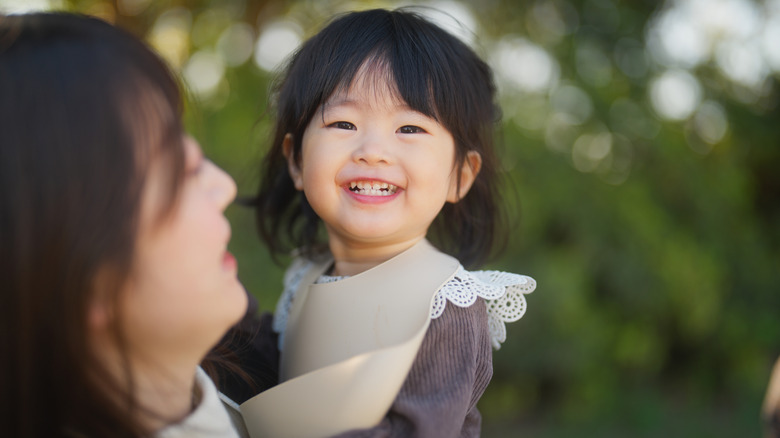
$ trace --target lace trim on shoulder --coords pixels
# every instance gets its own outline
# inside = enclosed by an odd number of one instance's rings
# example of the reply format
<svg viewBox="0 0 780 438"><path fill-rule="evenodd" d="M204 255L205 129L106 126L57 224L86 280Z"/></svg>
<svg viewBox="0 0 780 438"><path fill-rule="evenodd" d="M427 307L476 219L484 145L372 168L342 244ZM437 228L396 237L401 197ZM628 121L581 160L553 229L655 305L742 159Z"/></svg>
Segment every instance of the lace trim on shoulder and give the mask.
<svg viewBox="0 0 780 438"><path fill-rule="evenodd" d="M461 265L453 277L435 294L430 318L437 318L443 314L448 300L458 307L468 307L475 303L478 297L485 299L487 308L489 329L492 347L497 350L506 339L506 323L519 320L525 312L526 308L525 294L533 292L536 286L535 280L527 276L499 271L482 271L468 272Z"/></svg>
<svg viewBox="0 0 780 438"><path fill-rule="evenodd" d="M333 276L322 274L324 275L319 276L315 283L319 284L332 283L338 281L348 278L348 276Z"/></svg>
<svg viewBox="0 0 780 438"><path fill-rule="evenodd" d="M435 293L430 315L432 319L440 317L446 308L447 300L458 307L468 307L474 304L478 297L485 299L488 316L488 322L492 347L497 350L506 339L506 323L518 321L526 311L526 300L524 295L533 292L536 286L535 280L527 276L499 271L480 271L468 272L461 265L454 276ZM296 258L286 272L284 278L284 290L277 304L272 329L279 334L278 345L282 350L285 331L294 296L305 274L314 262L304 258ZM328 283L347 278L323 275L318 278L317 283Z"/></svg>

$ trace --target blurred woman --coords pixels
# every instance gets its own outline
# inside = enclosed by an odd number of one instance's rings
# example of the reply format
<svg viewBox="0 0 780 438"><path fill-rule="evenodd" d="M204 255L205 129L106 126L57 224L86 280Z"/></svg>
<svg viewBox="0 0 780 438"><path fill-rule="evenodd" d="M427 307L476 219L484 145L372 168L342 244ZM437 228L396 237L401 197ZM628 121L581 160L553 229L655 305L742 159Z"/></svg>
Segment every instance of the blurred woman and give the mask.
<svg viewBox="0 0 780 438"><path fill-rule="evenodd" d="M5 436L26 437L238 436L236 428L214 385L198 364L247 309L247 297L237 278L237 262L226 249L231 229L222 212L235 196L235 182L203 156L198 144L183 131L179 87L160 59L137 39L97 19L65 14L0 15L0 276L3 280L0 305L0 428Z"/></svg>

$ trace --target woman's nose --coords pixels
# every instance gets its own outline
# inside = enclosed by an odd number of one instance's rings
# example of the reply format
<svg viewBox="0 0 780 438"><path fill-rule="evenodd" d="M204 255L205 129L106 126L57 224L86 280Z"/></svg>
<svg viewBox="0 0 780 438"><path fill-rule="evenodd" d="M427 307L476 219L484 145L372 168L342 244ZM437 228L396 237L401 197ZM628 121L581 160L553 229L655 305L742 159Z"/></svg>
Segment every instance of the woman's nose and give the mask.
<svg viewBox="0 0 780 438"><path fill-rule="evenodd" d="M210 175L208 188L210 196L212 196L221 210L226 209L229 204L235 199L237 192L237 187L235 182L229 174L215 164L209 161L208 165L211 167L210 171Z"/></svg>

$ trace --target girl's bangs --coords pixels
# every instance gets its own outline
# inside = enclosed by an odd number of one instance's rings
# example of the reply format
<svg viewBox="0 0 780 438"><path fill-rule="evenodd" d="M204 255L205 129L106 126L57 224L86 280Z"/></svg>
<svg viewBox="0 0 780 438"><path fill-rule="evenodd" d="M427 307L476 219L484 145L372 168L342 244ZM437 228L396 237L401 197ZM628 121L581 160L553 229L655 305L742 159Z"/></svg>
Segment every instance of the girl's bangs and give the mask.
<svg viewBox="0 0 780 438"><path fill-rule="evenodd" d="M337 83L333 92L325 98L324 105L336 96L346 95L352 87L358 85L372 91L377 100L406 105L412 109L441 123L434 96L439 92L431 79L429 73L420 66L411 66L402 59L390 55L388 50L376 50L365 57L352 59L345 68L325 74L338 79L331 81Z"/></svg>

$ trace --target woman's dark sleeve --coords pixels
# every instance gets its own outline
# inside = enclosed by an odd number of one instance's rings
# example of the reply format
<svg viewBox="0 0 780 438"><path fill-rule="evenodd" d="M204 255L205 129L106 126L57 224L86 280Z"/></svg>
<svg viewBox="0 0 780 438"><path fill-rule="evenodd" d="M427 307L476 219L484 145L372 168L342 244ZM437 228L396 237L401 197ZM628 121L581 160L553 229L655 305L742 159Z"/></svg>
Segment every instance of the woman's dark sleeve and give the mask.
<svg viewBox="0 0 780 438"><path fill-rule="evenodd" d="M388 413L379 425L368 429L354 430L339 434L337 438L418 437L432 438L467 437L478 437L480 433L481 418L476 405L492 376L492 359L485 303L481 298L468 308L460 308L450 303L440 317L432 320L417 356L408 376Z"/></svg>

